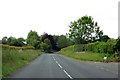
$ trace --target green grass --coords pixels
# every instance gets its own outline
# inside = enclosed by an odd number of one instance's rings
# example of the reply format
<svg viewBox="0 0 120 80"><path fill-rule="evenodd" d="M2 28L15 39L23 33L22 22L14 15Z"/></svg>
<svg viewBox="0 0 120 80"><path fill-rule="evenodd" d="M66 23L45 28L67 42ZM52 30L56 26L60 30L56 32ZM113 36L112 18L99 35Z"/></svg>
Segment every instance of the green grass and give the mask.
<svg viewBox="0 0 120 80"><path fill-rule="evenodd" d="M85 52L75 52L74 50L74 46L69 46L71 47L64 48L60 51L56 53L61 54L62 54L69 57L79 60L88 61L103 61L103 59L105 55L105 53L96 53L84 51ZM114 57L114 54L107 54L108 58L108 60L109 62L114 61L116 61L116 57Z"/></svg>
<svg viewBox="0 0 120 80"><path fill-rule="evenodd" d="M43 53L44 52L39 51L41 50L26 49L25 50L19 49L14 49L6 48L2 48L2 76L3 78L6 77L12 73L16 72L16 71L27 64L31 61L35 59L35 58Z"/></svg>

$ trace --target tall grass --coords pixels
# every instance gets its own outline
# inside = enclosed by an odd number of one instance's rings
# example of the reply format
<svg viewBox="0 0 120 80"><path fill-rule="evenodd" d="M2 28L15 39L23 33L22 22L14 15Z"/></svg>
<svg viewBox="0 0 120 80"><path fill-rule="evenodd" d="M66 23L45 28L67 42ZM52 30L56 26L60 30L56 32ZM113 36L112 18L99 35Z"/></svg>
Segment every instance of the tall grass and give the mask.
<svg viewBox="0 0 120 80"><path fill-rule="evenodd" d="M27 49L22 49L18 48L20 49L15 49L7 48L3 47L2 50L2 76L3 78L9 75L17 70L27 64L38 56L42 54L43 53L39 50Z"/></svg>
<svg viewBox="0 0 120 80"><path fill-rule="evenodd" d="M1 47L2 45L2 48L13 49L23 49L21 50L28 49L34 49L34 47L32 46L23 46L23 47L11 46L3 44L4 45L0 44Z"/></svg>

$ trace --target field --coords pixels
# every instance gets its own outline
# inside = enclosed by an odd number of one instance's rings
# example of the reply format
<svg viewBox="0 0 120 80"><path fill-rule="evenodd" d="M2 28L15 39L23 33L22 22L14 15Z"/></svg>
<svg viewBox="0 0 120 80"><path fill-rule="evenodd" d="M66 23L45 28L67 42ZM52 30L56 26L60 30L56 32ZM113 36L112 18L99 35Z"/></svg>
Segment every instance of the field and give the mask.
<svg viewBox="0 0 120 80"><path fill-rule="evenodd" d="M13 73L19 69L20 68L24 66L30 62L43 53L44 52L39 51L41 50L27 49L21 49L23 48L19 49L21 48L17 49L13 49L4 47L2 47L2 77L5 77L11 74L12 73Z"/></svg>

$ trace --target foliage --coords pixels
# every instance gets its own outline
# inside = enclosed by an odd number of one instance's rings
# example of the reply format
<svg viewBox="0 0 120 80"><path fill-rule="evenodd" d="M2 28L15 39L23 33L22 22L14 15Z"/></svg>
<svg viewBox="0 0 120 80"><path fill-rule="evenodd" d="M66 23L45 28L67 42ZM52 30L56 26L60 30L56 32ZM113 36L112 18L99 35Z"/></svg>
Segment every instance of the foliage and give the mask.
<svg viewBox="0 0 120 80"><path fill-rule="evenodd" d="M64 35L60 35L59 37L58 35L57 42L57 46L60 48L64 48L73 44L73 42Z"/></svg>
<svg viewBox="0 0 120 80"><path fill-rule="evenodd" d="M2 44L7 44L7 37L6 36L2 38Z"/></svg>
<svg viewBox="0 0 120 80"><path fill-rule="evenodd" d="M39 50L25 49L24 50L15 48L13 49L9 48L4 46L3 48L2 46L2 74L3 76L1 77L6 77L12 73L16 71L20 68L26 65L32 60L36 58L38 56L42 54L43 53Z"/></svg>
<svg viewBox="0 0 120 80"><path fill-rule="evenodd" d="M75 44L74 47L74 51L78 52L83 51L85 51L86 50L85 45L86 44Z"/></svg>
<svg viewBox="0 0 120 80"><path fill-rule="evenodd" d="M18 38L17 41L17 46L24 46L25 45L24 41L25 43L25 39L21 37L22 38Z"/></svg>
<svg viewBox="0 0 120 80"><path fill-rule="evenodd" d="M0 40L0 44L2 44L2 40Z"/></svg>
<svg viewBox="0 0 120 80"><path fill-rule="evenodd" d="M32 31L32 30L28 33L27 40L27 45L34 46L36 48L34 49L39 49L40 47L41 40L40 35L39 37L36 31Z"/></svg>
<svg viewBox="0 0 120 80"><path fill-rule="evenodd" d="M114 49L116 52L118 60L119 63L120 61L120 35L118 38L115 46Z"/></svg>
<svg viewBox="0 0 120 80"><path fill-rule="evenodd" d="M15 39L17 38L10 36L12 37L6 38L8 37L3 37L2 40L2 44L7 44L11 46L17 46L21 47L25 45L25 39L21 37L22 38Z"/></svg>
<svg viewBox="0 0 120 80"><path fill-rule="evenodd" d="M100 54L95 52L87 51L81 51L79 52L74 50L75 45L71 46L70 46L62 49L62 50L56 53L61 54L62 54L69 57L79 60L90 61L103 61L103 59L105 55L106 54ZM117 58L113 56L115 55L113 54L107 54L108 58L108 61L116 61Z"/></svg>
<svg viewBox="0 0 120 80"><path fill-rule="evenodd" d="M117 52L120 52L120 35L117 40L117 42L115 46L115 49ZM119 53L119 54L120 54L120 53Z"/></svg>
<svg viewBox="0 0 120 80"><path fill-rule="evenodd" d="M75 52L89 51L91 51L95 53L104 53L108 54L106 53L110 54L114 54L116 52L115 47L117 42L116 39L110 39L106 42L96 42L85 44L77 44L73 45L73 48Z"/></svg>
<svg viewBox="0 0 120 80"><path fill-rule="evenodd" d="M101 41L106 42L110 39L108 35L103 35L100 40Z"/></svg>
<svg viewBox="0 0 120 80"><path fill-rule="evenodd" d="M45 39L44 44L42 41L41 45L41 49L45 51L46 52L50 52L52 48L50 41L47 39Z"/></svg>
<svg viewBox="0 0 120 80"><path fill-rule="evenodd" d="M94 22L92 17L90 16L84 16L80 18L76 21L70 23L69 28L70 26L69 33L69 37L74 41L77 43L82 43L80 44L87 43L93 41L99 40L103 34L103 33L100 29L97 23L98 22Z"/></svg>
<svg viewBox="0 0 120 80"><path fill-rule="evenodd" d="M110 39L106 42L98 42L90 43L86 45L86 49L87 51L91 51L99 53L105 53L114 54L115 53L115 49L116 41L115 39Z"/></svg>

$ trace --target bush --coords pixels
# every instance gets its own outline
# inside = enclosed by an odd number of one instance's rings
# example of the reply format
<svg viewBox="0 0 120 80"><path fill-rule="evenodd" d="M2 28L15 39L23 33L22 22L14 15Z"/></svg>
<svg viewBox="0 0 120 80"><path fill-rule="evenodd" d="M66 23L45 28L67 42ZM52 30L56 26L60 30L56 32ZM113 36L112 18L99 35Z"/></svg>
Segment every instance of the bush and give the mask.
<svg viewBox="0 0 120 80"><path fill-rule="evenodd" d="M115 53L115 49L114 49L116 44L116 40L112 39L111 39L106 42L97 42L86 44L86 50L88 51L92 51L98 53L107 53L111 54Z"/></svg>

